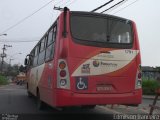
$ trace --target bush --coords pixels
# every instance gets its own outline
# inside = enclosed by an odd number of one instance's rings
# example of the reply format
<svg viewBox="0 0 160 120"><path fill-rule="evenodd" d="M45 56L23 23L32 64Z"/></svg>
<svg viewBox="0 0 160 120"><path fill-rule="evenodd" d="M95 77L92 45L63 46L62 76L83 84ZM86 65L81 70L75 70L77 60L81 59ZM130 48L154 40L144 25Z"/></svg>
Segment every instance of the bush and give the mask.
<svg viewBox="0 0 160 120"><path fill-rule="evenodd" d="M160 87L160 83L158 81L154 80L148 80L144 79L143 78L142 83L143 94L148 95L154 95L155 94L155 90Z"/></svg>
<svg viewBox="0 0 160 120"><path fill-rule="evenodd" d="M0 85L4 85L8 84L8 82L5 76L0 75Z"/></svg>

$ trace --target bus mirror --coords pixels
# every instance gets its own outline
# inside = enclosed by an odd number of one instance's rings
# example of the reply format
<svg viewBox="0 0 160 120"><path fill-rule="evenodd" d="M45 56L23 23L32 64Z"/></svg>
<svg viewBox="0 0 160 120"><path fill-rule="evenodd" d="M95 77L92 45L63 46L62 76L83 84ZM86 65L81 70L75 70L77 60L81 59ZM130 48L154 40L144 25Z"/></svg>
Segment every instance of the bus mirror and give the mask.
<svg viewBox="0 0 160 120"><path fill-rule="evenodd" d="M29 59L25 58L24 65L28 65L28 60Z"/></svg>

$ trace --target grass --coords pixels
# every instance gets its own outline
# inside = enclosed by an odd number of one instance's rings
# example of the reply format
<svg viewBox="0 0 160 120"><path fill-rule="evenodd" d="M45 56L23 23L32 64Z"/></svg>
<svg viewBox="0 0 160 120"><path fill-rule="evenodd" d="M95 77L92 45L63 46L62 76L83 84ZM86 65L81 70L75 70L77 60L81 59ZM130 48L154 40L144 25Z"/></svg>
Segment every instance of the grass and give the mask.
<svg viewBox="0 0 160 120"><path fill-rule="evenodd" d="M4 85L8 84L8 82L5 76L0 75L0 85Z"/></svg>
<svg viewBox="0 0 160 120"><path fill-rule="evenodd" d="M142 78L142 84L143 94L146 95L154 95L155 94L155 90L158 88L160 88L160 83L158 81L150 79L148 80L144 78Z"/></svg>

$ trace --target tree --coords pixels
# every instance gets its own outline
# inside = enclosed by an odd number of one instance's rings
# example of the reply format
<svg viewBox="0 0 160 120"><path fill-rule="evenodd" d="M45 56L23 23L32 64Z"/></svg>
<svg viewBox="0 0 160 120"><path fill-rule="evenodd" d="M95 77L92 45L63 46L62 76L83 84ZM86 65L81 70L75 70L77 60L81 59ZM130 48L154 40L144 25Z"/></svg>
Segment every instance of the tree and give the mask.
<svg viewBox="0 0 160 120"><path fill-rule="evenodd" d="M22 64L19 68L20 73L21 72L25 72L25 68Z"/></svg>

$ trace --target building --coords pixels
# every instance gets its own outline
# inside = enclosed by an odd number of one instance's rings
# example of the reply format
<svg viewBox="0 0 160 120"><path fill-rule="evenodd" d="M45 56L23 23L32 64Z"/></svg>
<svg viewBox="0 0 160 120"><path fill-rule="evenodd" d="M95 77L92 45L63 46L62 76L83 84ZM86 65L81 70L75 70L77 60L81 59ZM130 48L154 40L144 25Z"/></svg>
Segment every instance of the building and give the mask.
<svg viewBox="0 0 160 120"><path fill-rule="evenodd" d="M142 66L142 78L144 78L148 80L156 80L160 79L160 67L154 67L146 66Z"/></svg>

